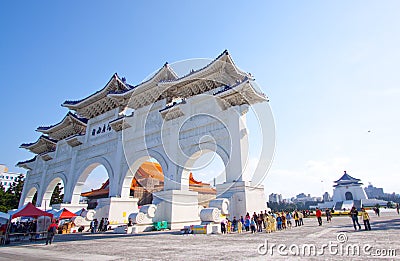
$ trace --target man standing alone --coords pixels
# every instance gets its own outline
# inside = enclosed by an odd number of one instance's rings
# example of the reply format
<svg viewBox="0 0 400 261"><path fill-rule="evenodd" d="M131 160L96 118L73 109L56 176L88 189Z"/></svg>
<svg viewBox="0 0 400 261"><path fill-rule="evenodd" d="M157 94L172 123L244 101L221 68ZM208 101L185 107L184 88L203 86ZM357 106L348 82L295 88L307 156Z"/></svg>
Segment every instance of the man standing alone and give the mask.
<svg viewBox="0 0 400 261"><path fill-rule="evenodd" d="M316 216L320 227L321 225L322 227L322 213L320 209L318 208L316 208Z"/></svg>

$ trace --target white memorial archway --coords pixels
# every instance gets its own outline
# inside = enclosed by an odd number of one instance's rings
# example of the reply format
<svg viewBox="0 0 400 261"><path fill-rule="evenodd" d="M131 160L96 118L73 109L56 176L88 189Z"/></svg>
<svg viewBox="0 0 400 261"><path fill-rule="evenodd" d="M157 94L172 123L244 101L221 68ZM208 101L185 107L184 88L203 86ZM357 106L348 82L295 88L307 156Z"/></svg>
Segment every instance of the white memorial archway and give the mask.
<svg viewBox="0 0 400 261"><path fill-rule="evenodd" d="M71 209L79 209L83 207L79 202L82 186L90 172L98 165L103 165L107 170L109 181L109 198L100 202L96 213L102 217L108 216L112 224L126 222L128 214L137 209L137 200L129 196L130 183L140 165L149 158L155 158L162 167L164 178L164 190L153 194L153 203L158 206L155 220L168 220L172 229L199 221L198 211L197 192L189 191L188 177L191 166L201 151L215 151L225 163L226 182L217 186L217 196L230 199L232 216L240 216L247 212L259 211L266 208L263 187L242 176L248 160L248 136L246 122L246 113L252 104L267 102L267 97L254 87L252 76L236 67L226 50L208 65L179 78L167 63L149 79L135 86L130 85L115 73L103 89L81 100L64 102L63 106L70 110L61 122L51 126L36 129L43 134L36 142L20 145L37 155L32 159L17 165L28 169L20 204L24 204L31 196L33 183L38 192L38 206L44 207L50 189L59 178L64 181L64 205ZM133 114L125 115L127 109L131 109Z"/></svg>

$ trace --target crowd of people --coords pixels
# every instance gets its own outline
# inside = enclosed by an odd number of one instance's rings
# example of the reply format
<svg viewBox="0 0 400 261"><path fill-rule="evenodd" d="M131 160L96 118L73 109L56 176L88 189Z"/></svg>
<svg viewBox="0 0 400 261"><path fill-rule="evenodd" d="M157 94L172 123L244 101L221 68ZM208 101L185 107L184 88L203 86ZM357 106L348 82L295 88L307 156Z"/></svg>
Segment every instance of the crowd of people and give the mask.
<svg viewBox="0 0 400 261"><path fill-rule="evenodd" d="M294 227L296 227L304 225L303 218L310 216L310 211L306 210L300 211L297 210L293 211L289 211L273 212L264 210L266 211L261 211L258 215L255 211L252 216L248 213L244 216L239 218L233 217L232 221L228 217L220 222L222 234L233 233L233 232L241 233L245 231L253 233L263 232L269 233ZM361 208L360 214L354 206L349 213L355 230L361 230L362 228L359 222L359 215L363 222L365 231L371 230L370 217L365 208ZM333 211L329 209L325 209L324 213L320 208L316 208L315 216L319 226L323 225L322 215L326 215L326 223L332 222L332 215ZM378 210L374 209L376 215L379 215L379 207Z"/></svg>
<svg viewBox="0 0 400 261"><path fill-rule="evenodd" d="M29 235L31 240L37 237L36 230L37 232L37 220L35 219L33 220L31 220L23 222L18 221L16 222L12 222L9 229L10 233L15 235L17 239L22 235L22 236Z"/></svg>
<svg viewBox="0 0 400 261"><path fill-rule="evenodd" d="M264 232L269 233L294 227L296 227L304 225L303 218L307 217L311 214L308 210L300 211L297 210L293 211L289 211L273 212L265 210L264 213L262 210L258 215L255 211L251 216L248 212L246 215L239 218L233 217L232 221L228 218L221 220L221 231L223 234L236 232L241 233L244 231L254 233L266 231Z"/></svg>
<svg viewBox="0 0 400 261"><path fill-rule="evenodd" d="M90 227L89 229L91 233L104 232L108 230L109 228L109 223L110 225L108 218L102 218L100 221L100 223L97 219L93 219L90 223Z"/></svg>

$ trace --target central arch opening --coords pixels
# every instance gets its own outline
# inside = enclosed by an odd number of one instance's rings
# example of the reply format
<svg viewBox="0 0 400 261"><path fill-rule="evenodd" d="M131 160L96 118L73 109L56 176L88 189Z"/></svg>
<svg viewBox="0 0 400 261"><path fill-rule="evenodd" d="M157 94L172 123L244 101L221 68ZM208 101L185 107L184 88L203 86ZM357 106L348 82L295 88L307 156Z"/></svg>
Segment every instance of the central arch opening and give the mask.
<svg viewBox="0 0 400 261"><path fill-rule="evenodd" d="M149 156L145 156L135 161L130 168L124 180L121 196L125 197L129 195L131 197L138 198L138 205L140 206L153 203L153 193L158 192L164 190L164 176L163 169L160 163L154 158Z"/></svg>
<svg viewBox="0 0 400 261"><path fill-rule="evenodd" d="M73 196L73 203L88 203L88 209L92 209L96 208L97 204L97 200L101 198L109 198L109 174L105 166L99 163L93 163L86 168L83 172L79 178L77 183L74 189Z"/></svg>
<svg viewBox="0 0 400 261"><path fill-rule="evenodd" d="M223 184L226 180L225 170L225 166L223 161L221 157L216 153L211 151L205 151L195 160L191 169L191 172L194 179L211 184L211 186L215 188L217 184Z"/></svg>
<svg viewBox="0 0 400 261"><path fill-rule="evenodd" d="M216 199L216 186L225 182L226 180L225 163L219 154L214 151L206 149L203 149L193 154L185 164L182 174L182 184L183 188L187 187L189 191L198 192L198 201L200 206L207 207L210 200Z"/></svg>

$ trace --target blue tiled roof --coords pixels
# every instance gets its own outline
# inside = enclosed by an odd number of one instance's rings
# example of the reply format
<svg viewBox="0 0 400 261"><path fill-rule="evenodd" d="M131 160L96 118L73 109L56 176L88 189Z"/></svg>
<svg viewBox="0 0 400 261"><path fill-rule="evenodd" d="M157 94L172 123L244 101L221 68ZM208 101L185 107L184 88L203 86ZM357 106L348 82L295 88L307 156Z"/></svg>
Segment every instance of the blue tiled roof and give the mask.
<svg viewBox="0 0 400 261"><path fill-rule="evenodd" d="M20 148L21 146L21 148L26 147L27 147L31 146L35 144L41 139L45 139L51 142L57 143L57 140L55 140L47 136L43 135L41 135L38 139L37 141L30 143L25 143L21 144Z"/></svg>
<svg viewBox="0 0 400 261"><path fill-rule="evenodd" d="M177 81L186 77L194 73L204 70L214 63L216 61L222 57L222 56L230 54L228 52L228 50L224 50L220 55L208 64L205 66L197 70L193 70L191 71L187 74L176 79L172 80L166 80L162 82L170 82Z"/></svg>
<svg viewBox="0 0 400 261"><path fill-rule="evenodd" d="M149 78L149 79L138 84L132 87L132 89L134 89L148 82L149 82L156 77L156 76L163 68L168 66L168 62L166 62L157 72L153 74L153 76ZM175 74L176 77L176 73L173 70L172 68L169 68L173 74ZM174 81L176 80L172 80L170 81Z"/></svg>
<svg viewBox="0 0 400 261"><path fill-rule="evenodd" d="M88 119L81 117L77 116L77 115L71 112L67 112L69 113L58 123L53 125L47 126L41 126L37 128L37 131L44 131L52 128L63 122L68 116L70 116L87 125Z"/></svg>
<svg viewBox="0 0 400 261"><path fill-rule="evenodd" d="M25 161L21 161L16 164L17 165L18 165L34 162L36 160L37 156L36 156L31 159Z"/></svg>
<svg viewBox="0 0 400 261"><path fill-rule="evenodd" d="M115 73L108 83L107 83L105 87L98 91L90 95L85 98L78 100L66 100L62 105L62 106L71 105L75 105L86 100L95 95L102 92L107 86L112 79L113 78L115 77L119 79L120 80L118 75L119 74ZM124 83L128 88L132 88L131 85Z"/></svg>
<svg viewBox="0 0 400 261"><path fill-rule="evenodd" d="M246 76L239 82L238 82L232 86L224 86L224 88L220 90L213 94L213 95L217 95L224 92L229 90L239 85L248 80L250 79Z"/></svg>
<svg viewBox="0 0 400 261"><path fill-rule="evenodd" d="M346 173L346 170L343 175L339 180L335 181L335 183L346 181L357 182L361 180L359 179L357 179L352 177Z"/></svg>

